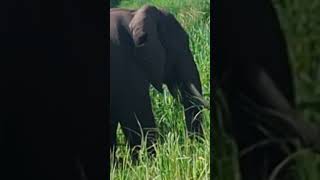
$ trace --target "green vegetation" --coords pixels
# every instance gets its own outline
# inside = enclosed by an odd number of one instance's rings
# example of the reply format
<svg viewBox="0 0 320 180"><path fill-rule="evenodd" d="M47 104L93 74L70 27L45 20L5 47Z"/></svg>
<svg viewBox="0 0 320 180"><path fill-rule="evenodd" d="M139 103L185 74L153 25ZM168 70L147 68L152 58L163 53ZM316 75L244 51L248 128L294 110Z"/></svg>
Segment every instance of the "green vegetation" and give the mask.
<svg viewBox="0 0 320 180"><path fill-rule="evenodd" d="M121 158L121 162L117 162L111 169L111 180L132 180L151 179L168 180L177 179L186 180L209 179L210 175L210 141L209 137L210 115L208 110L204 110L204 124L205 138L200 142L194 142L187 138L185 134L185 126L183 108L170 94L167 89L162 95L153 89L151 91L153 108L161 136L156 150L157 154L156 158L152 160L147 158L146 149L142 149L139 163L133 164L129 157L128 149L124 144L124 139L122 133L119 128L118 133L120 137L120 146L116 154ZM122 7L135 9L147 4L153 5L165 9L175 15L178 20L189 34L190 38L190 45L201 76L205 98L209 101L210 95L210 23L209 0L196 1L192 0L182 0L178 1L168 0L122 0L117 7Z"/></svg>
<svg viewBox="0 0 320 180"><path fill-rule="evenodd" d="M206 133L205 138L203 143L192 142L184 136L185 128L183 117L183 109L170 95L168 91L161 95L152 89L153 103L154 111L161 134L161 142L157 148L158 156L152 161L147 158L145 151L142 151L141 161L137 164L133 165L129 158L126 146L121 146L117 153L124 160L111 169L111 179L115 180L136 179L162 179L166 180L177 179L209 179L210 174L209 161L210 153L209 144L209 112L205 110L204 127ZM316 0L284 0L282 1L274 1L278 11L282 26L286 36L289 46L289 50L296 80L297 98L299 111L303 113L306 120L309 120L320 126L320 17L320 1ZM210 86L209 82L210 70L209 62L210 52L210 23L209 0L133 0L122 0L118 7L137 8L145 4L152 4L166 9L175 15L190 35L191 40L190 44L196 60L201 75L205 96L209 101L209 94ZM218 180L239 180L238 159L237 148L232 140L224 133L223 129L218 126L215 129L215 146L214 157L215 171L210 173ZM297 153L290 154L291 161L298 162L291 172L296 178L296 180L320 180L320 156L313 153L305 149L300 149ZM221 123L222 119L219 117L214 120ZM121 136L120 144L125 142ZM116 0L111 3L117 4Z"/></svg>

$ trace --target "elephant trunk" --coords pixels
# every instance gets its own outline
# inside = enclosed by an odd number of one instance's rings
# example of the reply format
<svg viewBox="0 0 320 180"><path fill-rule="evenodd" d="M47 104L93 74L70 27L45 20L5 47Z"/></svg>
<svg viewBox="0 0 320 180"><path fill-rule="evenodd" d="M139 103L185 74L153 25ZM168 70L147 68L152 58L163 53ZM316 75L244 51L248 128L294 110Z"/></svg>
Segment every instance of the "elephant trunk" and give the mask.
<svg viewBox="0 0 320 180"><path fill-rule="evenodd" d="M199 73L198 71L192 55L190 51L184 59L183 57L183 62L178 63L175 70L177 79L177 82L173 84L174 86L168 86L171 93L176 94L173 89L179 89L181 97L181 101L184 107L185 113L185 119L188 132L189 135L196 135L203 136L202 121L201 111L204 107L209 109L209 103L203 98L202 93L201 83ZM178 88L171 88L176 86Z"/></svg>
<svg viewBox="0 0 320 180"><path fill-rule="evenodd" d="M203 135L201 111L205 105L206 107L208 103L205 101L201 95L201 88L197 87L191 82L184 82L180 84L179 89L179 90L181 94L181 100L184 107L186 124L189 135L197 135L201 136Z"/></svg>

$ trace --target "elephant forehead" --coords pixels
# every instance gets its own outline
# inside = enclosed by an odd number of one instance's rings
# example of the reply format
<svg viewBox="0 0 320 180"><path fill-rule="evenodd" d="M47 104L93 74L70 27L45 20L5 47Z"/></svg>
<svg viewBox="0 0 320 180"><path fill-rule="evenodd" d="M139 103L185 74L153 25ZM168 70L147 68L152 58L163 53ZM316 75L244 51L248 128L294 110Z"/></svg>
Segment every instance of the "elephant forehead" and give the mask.
<svg viewBox="0 0 320 180"><path fill-rule="evenodd" d="M134 29L132 30L141 29L146 29L150 30L152 28L156 25L155 21L157 20L151 16L151 15L140 13L138 14L134 15L130 22L129 28Z"/></svg>

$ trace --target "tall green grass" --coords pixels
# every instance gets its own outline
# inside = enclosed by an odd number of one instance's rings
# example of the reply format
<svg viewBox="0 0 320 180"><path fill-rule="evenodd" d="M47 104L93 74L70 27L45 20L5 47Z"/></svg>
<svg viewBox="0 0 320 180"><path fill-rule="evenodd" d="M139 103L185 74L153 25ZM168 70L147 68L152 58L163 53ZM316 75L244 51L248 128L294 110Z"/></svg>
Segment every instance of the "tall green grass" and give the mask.
<svg viewBox="0 0 320 180"><path fill-rule="evenodd" d="M186 137L186 130L182 105L175 100L166 89L162 95L152 88L150 92L152 99L153 110L160 133L159 142L156 148L157 156L153 159L148 158L145 147L142 149L139 162L135 164L131 161L128 148L124 145L125 141L122 133L119 129L118 133L120 146L116 153L122 159L111 166L111 180L129 180L152 179L167 180L178 179L185 180L210 179L210 114L208 110L203 111L204 116L203 123L205 136L201 142L193 141ZM208 101L210 99L210 23L209 0L193 1L195 0L182 0L178 1L168 0L122 0L118 7L122 7L135 9L147 4L154 5L160 8L163 8L175 15L178 20L189 34L190 38L190 44L201 78L204 96Z"/></svg>

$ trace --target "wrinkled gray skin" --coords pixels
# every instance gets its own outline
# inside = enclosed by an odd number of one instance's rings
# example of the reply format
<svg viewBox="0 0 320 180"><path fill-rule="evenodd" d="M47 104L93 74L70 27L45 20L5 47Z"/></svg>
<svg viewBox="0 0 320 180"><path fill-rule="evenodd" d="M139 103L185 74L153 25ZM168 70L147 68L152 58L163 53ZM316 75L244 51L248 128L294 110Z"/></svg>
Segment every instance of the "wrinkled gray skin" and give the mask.
<svg viewBox="0 0 320 180"><path fill-rule="evenodd" d="M201 116L197 115L203 106L208 106L208 104L201 96L202 93L201 84L198 71L189 47L189 39L187 34L175 18L169 13L152 6L144 6L137 10L117 9L110 9L110 86L112 133L112 143L114 147L116 143L116 128L119 122L131 148L141 144L141 127L143 130L143 137L148 136L148 145L152 144L156 135L156 127L155 120L152 110L149 93L149 88L151 84L159 91L163 92L162 85L167 85L172 95L176 98L181 93L181 99L185 109L186 124L189 133L194 134L202 135L201 120Z"/></svg>

